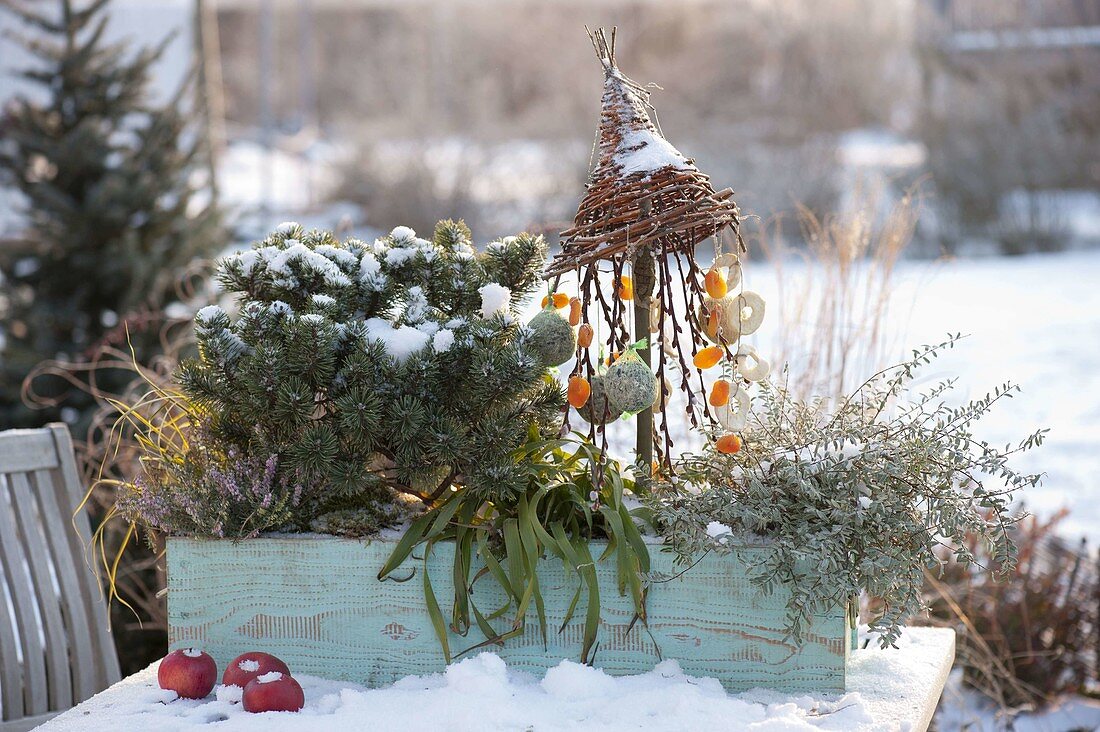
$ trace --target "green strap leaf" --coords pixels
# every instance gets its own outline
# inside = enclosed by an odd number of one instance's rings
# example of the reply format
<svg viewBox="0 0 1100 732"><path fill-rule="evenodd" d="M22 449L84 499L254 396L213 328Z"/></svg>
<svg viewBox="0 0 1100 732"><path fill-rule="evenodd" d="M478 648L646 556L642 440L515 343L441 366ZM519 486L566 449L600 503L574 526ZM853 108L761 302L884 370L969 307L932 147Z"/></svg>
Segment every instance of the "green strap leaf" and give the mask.
<svg viewBox="0 0 1100 732"><path fill-rule="evenodd" d="M428 613L443 651L446 663L451 664L451 654L446 624L441 610L436 598L429 576L428 568L431 550L434 544L434 540L429 540L425 546L423 581L423 586Z"/></svg>
<svg viewBox="0 0 1100 732"><path fill-rule="evenodd" d="M383 580L404 562L412 551L424 538L428 527L433 518L433 514L429 512L412 523L412 524L397 543L390 555L378 574L378 579Z"/></svg>

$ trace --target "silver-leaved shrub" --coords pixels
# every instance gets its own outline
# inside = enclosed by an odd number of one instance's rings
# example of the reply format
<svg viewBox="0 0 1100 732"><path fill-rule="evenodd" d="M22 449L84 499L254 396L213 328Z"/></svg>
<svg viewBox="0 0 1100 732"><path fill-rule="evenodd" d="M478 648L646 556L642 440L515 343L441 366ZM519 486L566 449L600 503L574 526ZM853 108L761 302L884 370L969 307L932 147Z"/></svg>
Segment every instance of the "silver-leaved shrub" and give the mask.
<svg viewBox="0 0 1100 732"><path fill-rule="evenodd" d="M711 448L682 457L676 466L676 485L658 485L649 498L660 529L685 563L705 552L732 553L749 538L766 549L751 565L754 582L766 592L783 585L791 594L786 606L788 633L798 641L814 615L844 604L862 592L881 599L884 611L870 623L885 647L899 638L902 622L922 609L923 573L939 569L945 549L964 562L974 561L964 538L975 535L989 544L989 555L998 567L1010 571L1016 559L1011 530L1020 517L1012 512L1012 493L1038 483L1040 476L1019 473L1008 465L1011 457L1041 444L1046 430L1038 430L1016 444L999 449L974 436L973 427L998 402L1019 390L1007 383L981 398L950 407L948 397L956 382L948 379L921 393L909 393L917 370L960 339L954 335L943 343L913 351L912 359L874 375L833 409L827 400L799 401L782 385L762 383L741 451L726 456Z"/></svg>

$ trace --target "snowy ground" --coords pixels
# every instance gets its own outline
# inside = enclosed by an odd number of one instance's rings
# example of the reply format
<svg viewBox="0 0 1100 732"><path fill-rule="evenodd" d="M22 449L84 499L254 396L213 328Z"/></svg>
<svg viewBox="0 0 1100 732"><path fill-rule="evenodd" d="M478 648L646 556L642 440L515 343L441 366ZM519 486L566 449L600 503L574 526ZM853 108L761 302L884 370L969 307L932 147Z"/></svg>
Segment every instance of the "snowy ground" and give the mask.
<svg viewBox="0 0 1100 732"><path fill-rule="evenodd" d="M1068 534L1100 538L1100 251L1003 259L959 261L932 265L915 263L905 266L897 304L914 303L909 314L896 309L894 316L909 345L934 341L948 330L971 334L969 338L939 363L937 377L956 374L971 396L980 396L1007 379L1019 383L1024 393L1003 405L983 423L982 436L995 443L1018 439L1040 425L1051 429L1047 444L1022 458L1019 467L1046 473L1043 485L1020 497L1030 509L1047 514L1064 506L1072 510L1063 528Z"/></svg>
<svg viewBox="0 0 1100 732"><path fill-rule="evenodd" d="M302 713L247 714L225 689L203 701L182 700L157 687L152 667L46 725L41 732L147 729L168 732L209 728L222 732L386 729L391 732L446 730L453 732L565 732L618 732L629 730L701 732L705 730L772 732L831 730L838 732L883 732L906 729L905 719L914 719L920 703L945 675L952 641L949 631L918 628L902 640L902 650L856 650L850 669L850 692L842 695L783 695L762 690L729 696L715 679L684 676L675 661L664 661L647 674L613 678L596 669L565 660L540 679L511 671L497 655L488 653L459 662L441 674L406 678L387 688L370 690L353 684L300 676L307 703Z"/></svg>

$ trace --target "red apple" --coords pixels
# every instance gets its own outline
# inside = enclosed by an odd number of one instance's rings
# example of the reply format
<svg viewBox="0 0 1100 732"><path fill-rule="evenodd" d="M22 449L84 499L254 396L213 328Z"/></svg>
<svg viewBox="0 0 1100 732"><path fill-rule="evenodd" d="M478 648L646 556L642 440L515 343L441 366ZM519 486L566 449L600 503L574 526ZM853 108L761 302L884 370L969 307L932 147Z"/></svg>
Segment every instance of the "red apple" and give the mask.
<svg viewBox="0 0 1100 732"><path fill-rule="evenodd" d="M247 684L242 694L242 704L245 711L253 713L276 711L298 712L304 705L304 693L298 682L288 675L277 671L272 671L258 676Z"/></svg>
<svg viewBox="0 0 1100 732"><path fill-rule="evenodd" d="M193 648L172 651L161 661L158 671L158 683L161 688L174 691L182 698L201 699L210 694L217 680L217 667L213 658L204 652Z"/></svg>
<svg viewBox="0 0 1100 732"><path fill-rule="evenodd" d="M273 671L277 671L290 676L290 669L283 661L273 655L261 652L248 652L240 655L226 666L222 679L222 685L235 685L243 688L256 677Z"/></svg>

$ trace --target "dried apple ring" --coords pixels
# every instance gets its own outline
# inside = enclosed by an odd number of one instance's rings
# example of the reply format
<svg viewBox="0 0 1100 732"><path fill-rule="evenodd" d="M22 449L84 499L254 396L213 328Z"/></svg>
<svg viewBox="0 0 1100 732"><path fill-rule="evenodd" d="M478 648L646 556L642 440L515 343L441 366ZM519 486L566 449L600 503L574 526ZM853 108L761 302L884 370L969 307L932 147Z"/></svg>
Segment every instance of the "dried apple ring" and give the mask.
<svg viewBox="0 0 1100 732"><path fill-rule="evenodd" d="M743 430L747 424L749 414L751 407L751 398L745 388L739 388L725 405L718 407L714 409L715 416L718 421L726 430L734 432Z"/></svg>
<svg viewBox="0 0 1100 732"><path fill-rule="evenodd" d="M730 344L735 342L739 336L739 324L737 320L737 305L736 296L728 295L720 299L705 297L699 311L699 320L700 328L707 339L713 343L720 344Z"/></svg>
<svg viewBox="0 0 1100 732"><path fill-rule="evenodd" d="M734 311L738 319L738 332L739 336L749 335L757 331L762 324L765 312L765 303L762 297L757 293L745 290L735 297L737 306Z"/></svg>
<svg viewBox="0 0 1100 732"><path fill-rule="evenodd" d="M766 378L770 371L770 364L760 356L754 347L748 344L739 346L734 362L736 371L746 380L752 382L757 382Z"/></svg>

